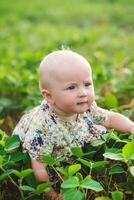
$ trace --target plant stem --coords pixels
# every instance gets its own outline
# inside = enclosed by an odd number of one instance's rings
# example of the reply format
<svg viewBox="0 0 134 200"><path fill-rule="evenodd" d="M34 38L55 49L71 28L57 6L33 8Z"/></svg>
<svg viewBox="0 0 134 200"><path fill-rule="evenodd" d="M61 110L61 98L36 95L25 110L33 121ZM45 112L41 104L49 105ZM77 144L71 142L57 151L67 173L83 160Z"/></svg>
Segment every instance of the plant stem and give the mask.
<svg viewBox="0 0 134 200"><path fill-rule="evenodd" d="M108 192L109 190L112 179L112 175L111 174L109 181L108 188Z"/></svg>
<svg viewBox="0 0 134 200"><path fill-rule="evenodd" d="M7 176L11 181L18 189L20 192L22 200L25 200L24 195L22 191L17 184L12 178L9 174ZM0 167L4 173L5 172L7 171L2 167Z"/></svg>
<svg viewBox="0 0 134 200"><path fill-rule="evenodd" d="M57 174L60 178L62 181L63 183L64 180L60 174L59 172L58 174L58 172L54 166L52 166L52 167Z"/></svg>

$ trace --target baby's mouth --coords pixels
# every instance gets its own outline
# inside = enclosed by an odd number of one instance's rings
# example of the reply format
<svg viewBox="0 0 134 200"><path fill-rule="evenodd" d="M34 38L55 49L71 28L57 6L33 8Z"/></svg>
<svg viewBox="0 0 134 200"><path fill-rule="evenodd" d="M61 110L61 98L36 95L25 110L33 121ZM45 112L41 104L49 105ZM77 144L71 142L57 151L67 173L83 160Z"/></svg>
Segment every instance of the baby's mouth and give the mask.
<svg viewBox="0 0 134 200"><path fill-rule="evenodd" d="M87 102L87 101L83 102L79 102L76 104L81 105L88 103Z"/></svg>

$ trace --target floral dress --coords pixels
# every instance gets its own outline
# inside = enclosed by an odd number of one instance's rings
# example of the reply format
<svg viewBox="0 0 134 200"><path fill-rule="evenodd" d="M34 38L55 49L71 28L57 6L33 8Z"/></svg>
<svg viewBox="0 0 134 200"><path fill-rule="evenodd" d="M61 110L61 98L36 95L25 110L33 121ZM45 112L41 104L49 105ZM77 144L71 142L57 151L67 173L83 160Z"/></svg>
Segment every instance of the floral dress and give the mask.
<svg viewBox="0 0 134 200"><path fill-rule="evenodd" d="M106 132L106 128L98 124L104 123L108 119L109 111L102 109L99 110L95 102L93 102L89 110L83 114L79 114L76 121L72 122L62 121L57 115L51 108L45 100L40 105L24 115L19 122L16 127L13 134L18 134L23 144L23 148L28 151L29 154L32 159L42 160L43 155L50 155L54 157L63 156L67 158L71 157L72 153L71 152L71 147L77 146L82 147L86 143L93 140L100 139L101 135Z"/></svg>

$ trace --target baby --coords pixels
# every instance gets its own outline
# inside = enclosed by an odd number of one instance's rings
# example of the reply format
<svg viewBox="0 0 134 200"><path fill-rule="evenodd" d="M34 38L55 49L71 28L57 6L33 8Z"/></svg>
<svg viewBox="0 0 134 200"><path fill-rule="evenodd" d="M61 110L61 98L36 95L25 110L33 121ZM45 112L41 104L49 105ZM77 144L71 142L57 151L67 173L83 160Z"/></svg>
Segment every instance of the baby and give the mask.
<svg viewBox="0 0 134 200"><path fill-rule="evenodd" d="M134 123L130 120L121 114L103 109L97 106L95 100L94 87L92 77L92 70L87 60L79 54L69 50L58 50L60 51L55 51L47 55L42 61L39 68L40 76L40 89L44 100L40 105L24 115L14 130L14 134L18 134L23 143L23 148L27 150L31 158L31 165L38 181L48 181L49 177L46 166L42 161L42 157L44 154L48 154L54 157L65 155L68 159L71 155L71 147L76 146L84 147L84 143L88 143L89 141L99 139L101 135L106 131L106 128L110 128L124 132L134 132Z"/></svg>

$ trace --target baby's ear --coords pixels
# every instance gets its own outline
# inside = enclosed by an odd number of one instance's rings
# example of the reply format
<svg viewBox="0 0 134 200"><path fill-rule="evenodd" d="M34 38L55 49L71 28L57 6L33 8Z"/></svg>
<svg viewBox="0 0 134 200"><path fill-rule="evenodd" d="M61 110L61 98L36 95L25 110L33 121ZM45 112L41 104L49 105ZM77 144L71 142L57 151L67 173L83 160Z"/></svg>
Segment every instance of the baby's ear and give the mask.
<svg viewBox="0 0 134 200"><path fill-rule="evenodd" d="M53 102L52 97L50 91L46 89L42 89L41 92L43 97L48 103L52 104Z"/></svg>

